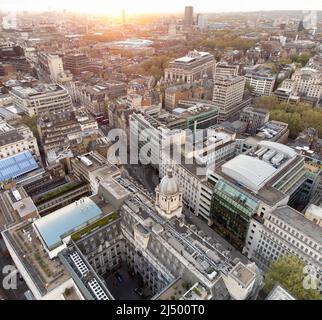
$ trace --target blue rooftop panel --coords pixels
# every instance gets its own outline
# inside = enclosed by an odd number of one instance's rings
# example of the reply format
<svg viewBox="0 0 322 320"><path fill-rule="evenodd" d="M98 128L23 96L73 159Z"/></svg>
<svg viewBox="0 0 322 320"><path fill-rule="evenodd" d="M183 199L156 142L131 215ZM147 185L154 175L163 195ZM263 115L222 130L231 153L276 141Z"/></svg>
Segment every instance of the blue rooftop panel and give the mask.
<svg viewBox="0 0 322 320"><path fill-rule="evenodd" d="M29 151L25 151L1 160L0 161L0 182L10 179L13 179L24 174L31 172L39 167L32 155Z"/></svg>
<svg viewBox="0 0 322 320"><path fill-rule="evenodd" d="M90 222L98 219L102 214L101 209L89 198L83 198L44 217L34 222L34 224L46 245L48 249L52 249L56 247L61 244L62 238L66 237L74 232L78 228L85 225Z"/></svg>

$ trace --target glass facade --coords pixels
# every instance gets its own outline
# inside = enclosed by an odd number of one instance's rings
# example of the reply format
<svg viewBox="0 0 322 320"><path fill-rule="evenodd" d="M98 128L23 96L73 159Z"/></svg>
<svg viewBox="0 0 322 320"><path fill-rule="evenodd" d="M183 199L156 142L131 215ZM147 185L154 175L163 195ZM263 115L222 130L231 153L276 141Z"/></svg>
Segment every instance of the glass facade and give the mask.
<svg viewBox="0 0 322 320"><path fill-rule="evenodd" d="M215 222L228 231L237 241L241 246L246 237L249 221L256 212L259 206L259 202L238 190L221 179L216 185L213 194L211 206L211 215Z"/></svg>

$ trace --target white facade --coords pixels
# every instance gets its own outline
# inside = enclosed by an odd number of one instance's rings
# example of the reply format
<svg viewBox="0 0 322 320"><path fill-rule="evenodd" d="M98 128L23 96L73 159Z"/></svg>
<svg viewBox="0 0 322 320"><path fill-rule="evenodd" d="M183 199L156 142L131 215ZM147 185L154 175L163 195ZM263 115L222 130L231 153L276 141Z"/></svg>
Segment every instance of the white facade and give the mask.
<svg viewBox="0 0 322 320"><path fill-rule="evenodd" d="M261 76L249 74L247 74L246 77L247 82L251 88L254 95L259 96L271 96L272 94L275 82L275 77Z"/></svg>
<svg viewBox="0 0 322 320"><path fill-rule="evenodd" d="M21 139L17 138L12 141L8 140L5 144L5 142L1 143L0 148L0 159L8 157L24 151L29 151L38 158L40 155L37 140L34 136L31 130L27 127L23 125L17 128L14 128L5 123L0 121L0 140L1 138L1 127L5 126L8 127L9 131L8 133L13 132L17 134L21 137Z"/></svg>
<svg viewBox="0 0 322 320"><path fill-rule="evenodd" d="M164 77L166 81L179 81L187 83L191 83L197 80L201 79L206 75L210 78L214 77L213 76L215 60L214 61L214 56L207 52L190 51L186 56L177 59L169 63L169 67L165 69L165 77Z"/></svg>
<svg viewBox="0 0 322 320"><path fill-rule="evenodd" d="M213 97L213 101L219 108L219 121L225 121L233 114L240 109L239 105L243 99L244 90L246 81L244 77L234 76L227 76L223 77L216 77L214 82Z"/></svg>
<svg viewBox="0 0 322 320"><path fill-rule="evenodd" d="M58 85L49 85L42 88L31 88L13 87L10 94L15 105L21 108L30 116L38 115L49 112L49 113L54 112L70 110L72 109L72 101L70 95L66 89Z"/></svg>
<svg viewBox="0 0 322 320"><path fill-rule="evenodd" d="M295 71L291 79L287 79L282 82L280 88L292 90L292 93L299 96L304 95L308 97L317 98L319 101L322 97L322 73L318 70L310 68L303 68Z"/></svg>
<svg viewBox="0 0 322 320"><path fill-rule="evenodd" d="M284 207L278 208L274 211L265 213L262 221L255 218L251 219L243 253L248 257L264 267L268 267L270 263L281 256L289 254L294 255L301 259L308 264L315 265L320 283L322 278L322 231L320 226L309 220L300 213L286 205Z"/></svg>

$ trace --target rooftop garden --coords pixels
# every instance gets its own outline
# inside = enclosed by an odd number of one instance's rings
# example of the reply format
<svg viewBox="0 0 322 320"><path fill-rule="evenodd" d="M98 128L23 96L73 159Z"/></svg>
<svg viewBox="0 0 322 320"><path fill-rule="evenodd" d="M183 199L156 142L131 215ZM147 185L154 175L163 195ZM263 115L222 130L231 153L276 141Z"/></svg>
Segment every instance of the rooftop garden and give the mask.
<svg viewBox="0 0 322 320"><path fill-rule="evenodd" d="M34 201L35 205L38 206L53 199L72 191L76 190L86 185L87 183L84 181L75 181L77 182L72 182L62 186L56 188L51 191L48 192L42 196L41 196Z"/></svg>
<svg viewBox="0 0 322 320"><path fill-rule="evenodd" d="M73 241L77 241L89 234L95 230L100 228L104 226L117 219L118 218L118 214L115 212L114 212L109 215L97 221L92 224L87 226L79 231L78 231L71 236L71 237Z"/></svg>

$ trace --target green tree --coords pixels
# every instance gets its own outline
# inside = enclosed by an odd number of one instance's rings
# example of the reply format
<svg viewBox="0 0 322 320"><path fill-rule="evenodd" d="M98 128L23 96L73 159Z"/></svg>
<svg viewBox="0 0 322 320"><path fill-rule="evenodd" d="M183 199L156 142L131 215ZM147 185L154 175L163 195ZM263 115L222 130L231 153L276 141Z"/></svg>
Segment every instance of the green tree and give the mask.
<svg viewBox="0 0 322 320"><path fill-rule="evenodd" d="M276 284L280 284L284 288L298 300L322 300L322 297L318 290L312 289L304 289L303 282L305 275L304 271L305 263L295 256L287 255L288 256L283 256L278 259L271 264L268 271L265 276L265 284L264 289L266 293L270 292Z"/></svg>
<svg viewBox="0 0 322 320"><path fill-rule="evenodd" d="M37 116L35 115L31 117L29 116L22 116L20 120L19 118L19 123L23 124L29 127L30 129L33 133L35 137L39 138L39 135L37 127Z"/></svg>

